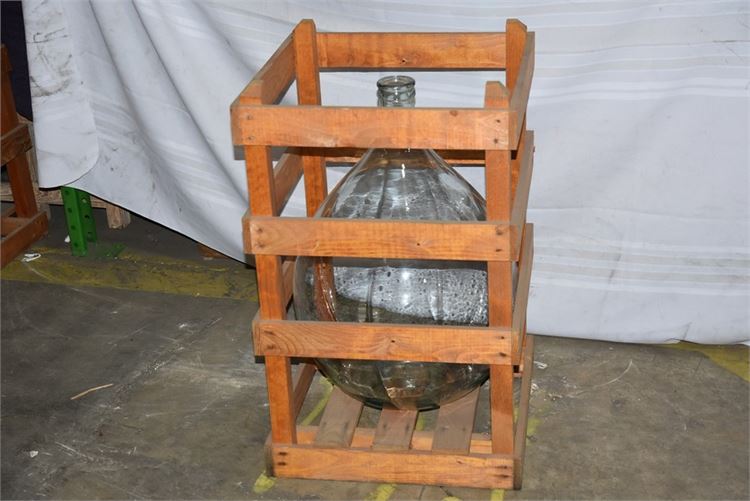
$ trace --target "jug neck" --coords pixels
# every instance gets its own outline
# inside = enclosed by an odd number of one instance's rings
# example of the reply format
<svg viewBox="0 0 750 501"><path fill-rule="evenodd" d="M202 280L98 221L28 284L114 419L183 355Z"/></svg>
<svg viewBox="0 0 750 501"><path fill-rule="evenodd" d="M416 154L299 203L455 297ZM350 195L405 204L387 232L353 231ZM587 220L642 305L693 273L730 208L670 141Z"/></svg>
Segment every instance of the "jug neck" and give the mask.
<svg viewBox="0 0 750 501"><path fill-rule="evenodd" d="M397 75L384 77L378 80L377 84L378 90L377 94L379 107L415 107L415 81L412 77Z"/></svg>

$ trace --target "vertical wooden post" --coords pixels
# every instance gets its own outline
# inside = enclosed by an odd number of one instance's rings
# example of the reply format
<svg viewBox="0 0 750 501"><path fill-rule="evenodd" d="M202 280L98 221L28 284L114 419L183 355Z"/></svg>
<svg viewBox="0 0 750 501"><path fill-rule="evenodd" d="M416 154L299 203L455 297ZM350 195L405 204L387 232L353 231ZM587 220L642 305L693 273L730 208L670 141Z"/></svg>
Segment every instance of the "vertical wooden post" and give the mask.
<svg viewBox="0 0 750 501"><path fill-rule="evenodd" d="M511 94L515 88L519 74L524 52L527 34L527 28L523 23L516 19L510 19L506 21L506 59L507 63L506 76L506 84ZM520 126L519 144L511 150L515 150L511 164L512 170L512 191L514 198L516 190L520 169L520 165L525 143L526 116L525 115Z"/></svg>
<svg viewBox="0 0 750 501"><path fill-rule="evenodd" d="M494 453L513 454L513 369L511 365L491 365L490 370L490 392L492 447ZM486 150L485 155L485 175L487 210L487 221L509 221L512 208L511 165L511 152L507 150ZM510 327L512 323L512 305L513 301L512 276L512 262L507 261L488 262L488 313L489 325ZM508 107L510 99L507 89L498 82L488 82L486 86L485 107Z"/></svg>
<svg viewBox="0 0 750 501"><path fill-rule="evenodd" d="M294 30L293 35L298 102L302 105L320 105L321 101L316 28L312 20L307 19L301 21ZM307 211L308 216L313 216L327 195L327 181L324 157L306 155L302 157Z"/></svg>
<svg viewBox="0 0 750 501"><path fill-rule="evenodd" d="M296 428L291 367L289 358L281 356L266 356L265 365L268 392L272 439L274 443L296 443ZM247 146L245 150L245 156L251 212L255 215L272 216L278 215L276 202L271 151L270 147L260 146ZM255 256L261 319L285 319L286 307L283 292L283 278L281 256L263 256Z"/></svg>
<svg viewBox="0 0 750 501"><path fill-rule="evenodd" d="M507 87L512 95L518 79L527 37L527 27L517 19L508 19L506 23L506 59L507 63L506 78ZM525 114L520 126L519 144L511 150L515 150L511 157L511 187L512 199L515 199L520 170L525 148L526 118ZM525 334L525 321L523 331L515 335L512 340L512 353L520 353Z"/></svg>
<svg viewBox="0 0 750 501"><path fill-rule="evenodd" d="M35 216L38 212L28 163L24 152L8 160L6 167L9 180L13 189L15 213L18 217L28 218ZM2 46L2 71L2 85L0 86L2 94L2 109L0 109L2 134L6 134L19 125L19 121L12 92L10 76L11 67L5 46Z"/></svg>

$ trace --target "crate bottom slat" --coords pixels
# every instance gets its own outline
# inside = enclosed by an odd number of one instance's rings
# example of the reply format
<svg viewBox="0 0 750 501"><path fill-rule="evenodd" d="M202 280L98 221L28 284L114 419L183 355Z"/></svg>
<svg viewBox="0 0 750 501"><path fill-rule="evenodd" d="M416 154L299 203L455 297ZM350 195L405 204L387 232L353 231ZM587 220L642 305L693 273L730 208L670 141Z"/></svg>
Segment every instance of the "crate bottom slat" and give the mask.
<svg viewBox="0 0 750 501"><path fill-rule="evenodd" d="M340 394L328 402L320 425L296 425L297 444L273 444L270 439L266 442L267 470L277 477L329 480L365 481L510 489L521 487L534 351L534 337L526 334L523 344L521 387L514 437L514 454L493 454L490 434L473 432L479 389L440 410L434 431L415 430L417 411L382 411L376 427L361 427L357 425L362 406L335 387L333 395ZM303 365L298 374L298 385L294 391L297 401L294 406L299 408L312 380L313 365ZM321 441L321 436L335 436L337 440Z"/></svg>
<svg viewBox="0 0 750 501"><path fill-rule="evenodd" d="M274 476L326 480L336 480L465 486L483 488L502 488L509 489L513 487L514 458L500 455L450 454L435 453L430 451L388 451L348 448L329 448L298 444L294 445L272 445L269 456L272 462L271 470Z"/></svg>

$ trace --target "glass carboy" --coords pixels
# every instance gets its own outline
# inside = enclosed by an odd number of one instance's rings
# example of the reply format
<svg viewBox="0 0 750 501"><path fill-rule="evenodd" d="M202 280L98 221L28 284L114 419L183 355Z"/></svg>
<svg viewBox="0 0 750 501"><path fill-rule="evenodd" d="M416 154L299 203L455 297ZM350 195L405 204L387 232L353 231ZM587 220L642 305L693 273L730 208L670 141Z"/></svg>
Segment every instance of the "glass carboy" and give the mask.
<svg viewBox="0 0 750 501"><path fill-rule="evenodd" d="M473 262L298 257L295 268L294 305L299 320L487 326L486 264ZM319 209L316 217L417 220L476 221L485 219L485 202L479 193L431 149L370 149L340 182ZM356 360L318 359L317 363L324 375L348 394L374 407L393 407L403 409L429 409L459 398L483 383L489 374L484 365ZM378 106L414 107L416 82L407 76L389 76L378 80Z"/></svg>

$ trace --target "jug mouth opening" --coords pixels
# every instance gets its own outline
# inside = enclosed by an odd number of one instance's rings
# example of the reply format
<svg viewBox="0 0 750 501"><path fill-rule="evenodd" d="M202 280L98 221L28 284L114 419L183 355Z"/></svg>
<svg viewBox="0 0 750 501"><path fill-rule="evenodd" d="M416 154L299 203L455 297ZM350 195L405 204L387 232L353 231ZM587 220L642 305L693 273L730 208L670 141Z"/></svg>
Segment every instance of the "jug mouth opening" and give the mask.
<svg viewBox="0 0 750 501"><path fill-rule="evenodd" d="M403 75L390 75L381 78L377 81L377 85L379 89L390 89L396 87L415 86L415 80L411 77Z"/></svg>

